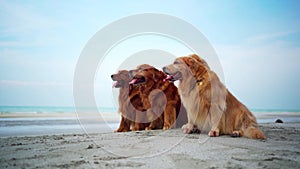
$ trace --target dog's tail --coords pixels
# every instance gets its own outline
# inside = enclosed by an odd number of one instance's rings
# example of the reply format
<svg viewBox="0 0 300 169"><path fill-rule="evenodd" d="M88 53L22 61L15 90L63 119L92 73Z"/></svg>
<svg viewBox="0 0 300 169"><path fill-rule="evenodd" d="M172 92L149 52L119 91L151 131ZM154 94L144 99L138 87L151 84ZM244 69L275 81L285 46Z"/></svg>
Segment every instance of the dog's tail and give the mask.
<svg viewBox="0 0 300 169"><path fill-rule="evenodd" d="M248 138L255 139L260 139L265 140L266 138L263 132L257 127L249 127L245 129L243 133L244 136Z"/></svg>

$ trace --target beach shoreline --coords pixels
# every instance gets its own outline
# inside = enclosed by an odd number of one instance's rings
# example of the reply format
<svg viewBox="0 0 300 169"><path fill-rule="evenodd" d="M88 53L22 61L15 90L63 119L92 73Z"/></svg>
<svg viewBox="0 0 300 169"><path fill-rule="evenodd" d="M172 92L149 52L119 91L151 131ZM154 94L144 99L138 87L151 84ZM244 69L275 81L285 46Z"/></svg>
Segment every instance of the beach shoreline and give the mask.
<svg viewBox="0 0 300 169"><path fill-rule="evenodd" d="M103 112L100 114L85 112L87 113L76 114L78 113L4 113L0 114L0 137L21 136L33 136L44 135L67 134L82 134L86 132L90 133L100 131L106 132L110 132L114 130L118 126L120 119L120 115L117 113Z"/></svg>
<svg viewBox="0 0 300 169"><path fill-rule="evenodd" d="M75 134L89 133L93 133L101 131L104 132L110 132L114 131L118 128L120 120L120 114L115 112L72 112L74 113L69 112L57 113L58 112L46 113L30 113L26 112L20 113L0 113L0 137L19 136L49 135L50 134L70 134L77 133ZM255 112L253 113L257 118L258 123L272 123L279 119L280 119L284 122L300 123L300 112Z"/></svg>
<svg viewBox="0 0 300 169"><path fill-rule="evenodd" d="M105 131L113 131L117 129L120 121L120 114L115 112L87 112L59 112L50 112L37 113L27 112L18 112L0 113L0 137L7 136L14 136L19 135L23 136L28 135L35 135L58 134L69 134L73 132L78 133L83 132L87 128L94 131L88 131L88 133L94 132L99 129L100 130L105 128ZM257 118L257 123L272 123L279 119L285 122L291 122L295 123L300 122L300 112L252 112ZM71 130L73 126L74 131Z"/></svg>

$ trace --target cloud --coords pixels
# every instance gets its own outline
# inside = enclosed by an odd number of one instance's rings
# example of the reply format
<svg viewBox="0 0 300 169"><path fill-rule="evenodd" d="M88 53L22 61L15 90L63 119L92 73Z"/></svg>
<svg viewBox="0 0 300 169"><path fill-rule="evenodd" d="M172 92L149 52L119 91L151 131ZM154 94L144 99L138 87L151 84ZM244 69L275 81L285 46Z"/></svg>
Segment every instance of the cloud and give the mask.
<svg viewBox="0 0 300 169"><path fill-rule="evenodd" d="M57 35L58 30L65 24L57 20L52 19L50 14L46 15L42 13L40 9L36 6L26 3L17 3L9 1L0 1L0 15L1 23L0 36L1 40L0 47L24 47L41 46L45 46L50 44L54 44L54 42L60 42L56 39L62 38Z"/></svg>
<svg viewBox="0 0 300 169"><path fill-rule="evenodd" d="M288 36L295 33L299 32L299 30L295 30L291 31L286 31L280 32L268 33L255 36L247 38L246 41L251 42L255 42L264 41L276 39L283 37Z"/></svg>
<svg viewBox="0 0 300 169"><path fill-rule="evenodd" d="M300 47L294 46L289 46L284 43L270 42L265 44L252 44L244 43L232 45L220 45L215 48L218 50L219 55L227 76L231 76L233 74L241 76L247 73L251 74L255 72L255 79L263 78L265 76L270 79L275 77L281 79L281 78L294 76L298 72L300 72L300 68L297 63L300 63L300 56L299 58L300 51ZM248 78L253 78L252 76Z"/></svg>
<svg viewBox="0 0 300 169"><path fill-rule="evenodd" d="M44 30L45 29L49 30L56 26L57 22L53 20L50 19L50 17L44 16L40 13L36 7L27 3L23 3L3 2L2 0L1 6L3 7L0 7L2 11L0 16L3 18L2 23L3 21L4 28L3 32L12 34L30 32L34 34L35 33L34 31Z"/></svg>
<svg viewBox="0 0 300 169"><path fill-rule="evenodd" d="M26 43L18 41L14 41L11 40L7 41L0 41L0 47L14 47L12 48L21 47L32 47L37 45L37 43Z"/></svg>
<svg viewBox="0 0 300 169"><path fill-rule="evenodd" d="M0 80L0 86L4 85L7 86L48 86L65 87L72 87L73 84L71 83L52 82L40 82L34 81L36 82L30 81L25 81L9 80Z"/></svg>
<svg viewBox="0 0 300 169"><path fill-rule="evenodd" d="M300 46L292 45L294 41L279 41L275 40L277 36L273 36L274 39L269 39L265 38L265 43L251 43L246 40L242 43L229 45L217 45L216 49L222 64L224 72L226 85L229 89L235 95L251 108L270 108L274 109L279 108L299 108L298 104L295 103L295 98L299 97L300 91L299 89L300 81L300 69L299 65L300 61Z"/></svg>

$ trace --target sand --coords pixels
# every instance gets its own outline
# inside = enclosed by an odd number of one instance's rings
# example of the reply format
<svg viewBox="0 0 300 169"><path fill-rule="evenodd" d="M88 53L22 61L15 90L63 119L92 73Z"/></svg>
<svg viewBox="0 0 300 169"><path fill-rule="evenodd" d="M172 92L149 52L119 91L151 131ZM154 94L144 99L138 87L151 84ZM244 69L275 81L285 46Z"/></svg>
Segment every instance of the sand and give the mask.
<svg viewBox="0 0 300 169"><path fill-rule="evenodd" d="M159 130L119 133L105 132L107 133L83 134L47 135L41 136L0 137L0 168L273 168L300 168L300 123L269 123L267 124L260 124L260 128L264 131L268 139L265 141L255 140L244 138L232 138L228 136L223 136L215 138L211 138L204 134L183 134L180 129L174 129L166 131Z"/></svg>

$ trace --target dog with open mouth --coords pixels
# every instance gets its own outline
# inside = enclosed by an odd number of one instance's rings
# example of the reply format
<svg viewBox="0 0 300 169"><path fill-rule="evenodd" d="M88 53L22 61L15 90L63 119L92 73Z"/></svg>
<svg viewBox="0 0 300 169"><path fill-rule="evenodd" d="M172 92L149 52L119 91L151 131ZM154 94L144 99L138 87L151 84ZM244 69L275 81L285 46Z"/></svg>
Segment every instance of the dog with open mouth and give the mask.
<svg viewBox="0 0 300 169"><path fill-rule="evenodd" d="M139 86L140 92L139 96L142 100L143 104L143 109L147 110L146 113L148 120L151 124L145 129L147 130L158 129L162 129L166 130L168 129L177 127L176 122L179 126L186 117L186 113L183 109L181 112L181 102L180 97L178 93L177 87L171 82L163 80L168 77L166 74L152 66L144 64L137 67L137 69L130 71L130 74L133 78L130 84L133 84L135 86ZM181 121L176 121L179 114L180 114Z"/></svg>
<svg viewBox="0 0 300 169"><path fill-rule="evenodd" d="M169 76L164 80L174 81L178 80L179 82L178 90L183 104L187 111L188 119L188 123L182 127L184 133L191 133L198 130L208 133L209 136L214 137L224 134L227 134L236 137L244 136L249 138L258 139L267 139L263 133L258 127L255 116L249 111L247 107L237 100L227 89L222 83L214 72L209 67L205 60L194 54L192 55L180 57L175 60L173 64L163 67L163 71Z"/></svg>
<svg viewBox="0 0 300 169"><path fill-rule="evenodd" d="M118 97L119 105L119 113L121 113L121 121L119 127L115 132L125 132L133 130L143 130L150 124L148 123L141 123L136 122L136 114L141 114L138 112L143 111L143 104L139 96L139 88L135 86L129 84L129 83L132 79L129 75L129 71L125 70L121 70L116 74L111 75L112 80L115 81L113 88L119 88L119 99Z"/></svg>

